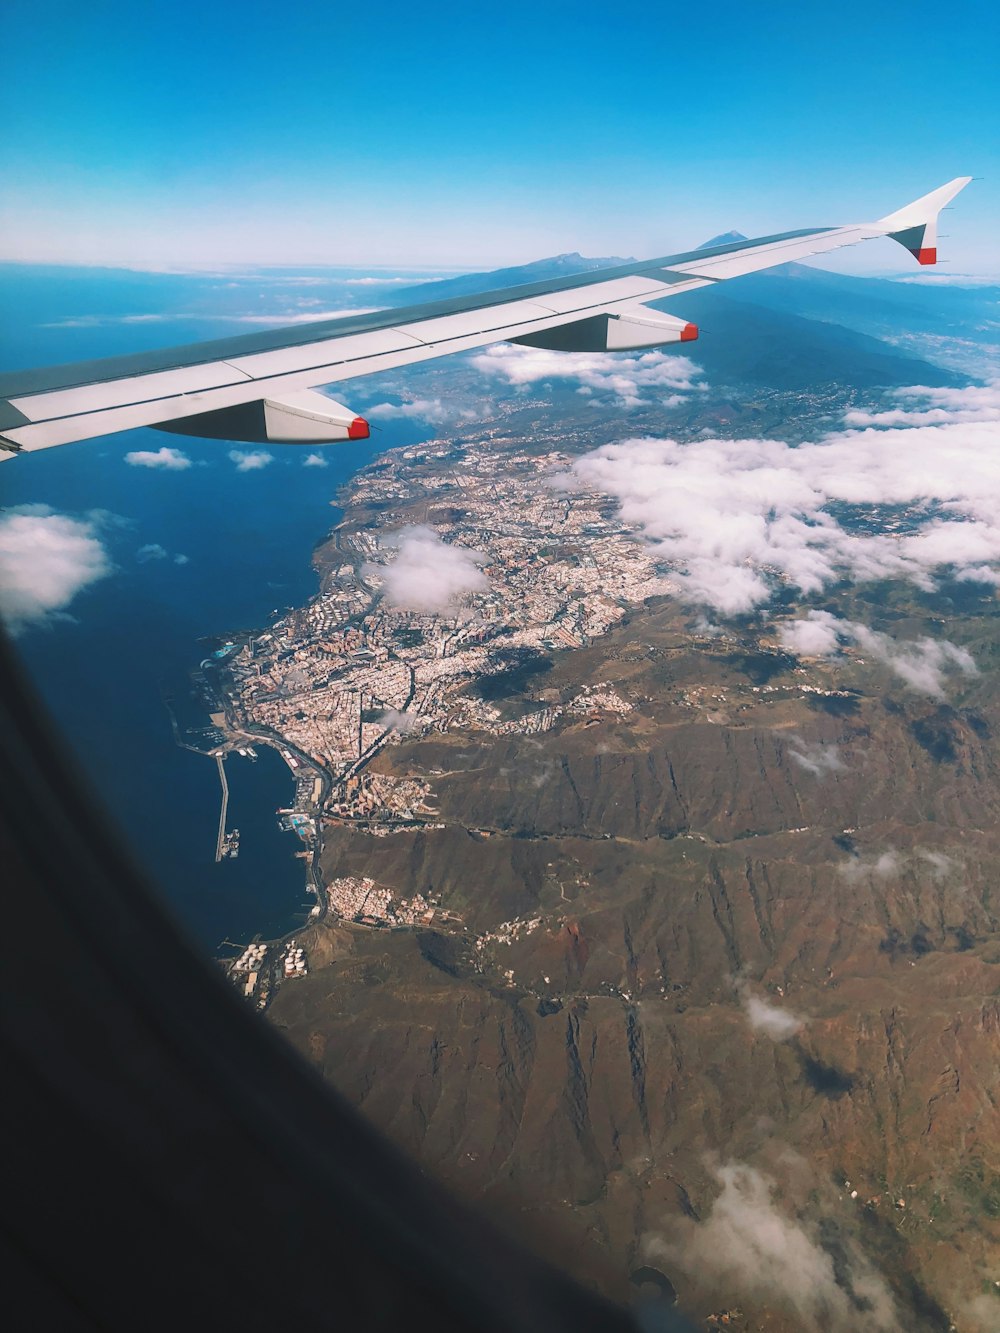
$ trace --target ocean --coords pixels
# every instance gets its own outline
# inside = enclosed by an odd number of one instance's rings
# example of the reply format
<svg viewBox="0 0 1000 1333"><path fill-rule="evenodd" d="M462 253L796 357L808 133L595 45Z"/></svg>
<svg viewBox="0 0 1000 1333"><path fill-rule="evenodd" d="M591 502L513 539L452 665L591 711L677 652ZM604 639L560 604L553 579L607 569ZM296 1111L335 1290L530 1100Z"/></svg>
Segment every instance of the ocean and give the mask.
<svg viewBox="0 0 1000 1333"><path fill-rule="evenodd" d="M231 793L229 824L242 830L239 858L214 863L220 789L215 762L175 745L164 694L185 698L190 673L226 634L263 626L281 609L302 603L318 590L310 554L339 517L331 502L342 485L379 451L427 438L428 428L405 420L386 422L371 441L325 447L325 467L302 465L310 450L273 446L273 461L258 470L239 471L228 457L229 445L140 430L49 450L0 464L0 502L6 508L40 505L92 523L114 566L111 574L78 593L63 616L23 630L15 644L52 718L138 860L161 888L167 902L201 944L214 952L223 939L240 942L293 930L310 909L297 836L279 830L275 810L289 802L295 788L288 768L274 751L259 745L257 762L233 756L225 765ZM0 266L0 368L6 370L73 361L249 331L290 317L362 306L380 287L407 275L346 273L138 274L124 271ZM193 465L183 470L150 469L125 463L126 453L167 447L181 448ZM380 401L375 379L365 385L364 402Z"/></svg>

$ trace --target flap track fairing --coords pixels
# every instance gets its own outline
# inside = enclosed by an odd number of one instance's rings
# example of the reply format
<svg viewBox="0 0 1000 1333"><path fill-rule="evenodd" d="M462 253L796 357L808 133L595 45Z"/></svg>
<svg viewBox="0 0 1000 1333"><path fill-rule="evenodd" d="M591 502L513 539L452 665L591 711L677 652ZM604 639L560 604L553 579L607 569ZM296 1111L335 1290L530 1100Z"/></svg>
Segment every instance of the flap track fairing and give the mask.
<svg viewBox="0 0 1000 1333"><path fill-rule="evenodd" d="M276 398L266 398L180 418L157 425L157 429L176 434L246 443L273 443L314 444L366 439L371 435L368 423L349 408L312 389Z"/></svg>

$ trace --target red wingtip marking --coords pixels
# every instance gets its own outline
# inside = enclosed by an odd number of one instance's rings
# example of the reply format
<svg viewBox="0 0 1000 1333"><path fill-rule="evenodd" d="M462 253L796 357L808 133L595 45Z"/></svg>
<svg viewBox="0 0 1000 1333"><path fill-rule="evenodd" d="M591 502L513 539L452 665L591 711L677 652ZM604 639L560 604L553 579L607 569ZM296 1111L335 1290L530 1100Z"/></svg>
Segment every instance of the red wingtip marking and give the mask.
<svg viewBox="0 0 1000 1333"><path fill-rule="evenodd" d="M919 264L924 265L935 265L937 261L937 252L936 248L923 248L918 251L914 252Z"/></svg>
<svg viewBox="0 0 1000 1333"><path fill-rule="evenodd" d="M348 429L348 439L353 440L368 439L370 436L370 427L368 422L364 419L360 417L356 417L351 423Z"/></svg>
<svg viewBox="0 0 1000 1333"><path fill-rule="evenodd" d="M698 326L692 323L686 324L681 332L680 341L685 342L697 340L699 336L699 331Z"/></svg>

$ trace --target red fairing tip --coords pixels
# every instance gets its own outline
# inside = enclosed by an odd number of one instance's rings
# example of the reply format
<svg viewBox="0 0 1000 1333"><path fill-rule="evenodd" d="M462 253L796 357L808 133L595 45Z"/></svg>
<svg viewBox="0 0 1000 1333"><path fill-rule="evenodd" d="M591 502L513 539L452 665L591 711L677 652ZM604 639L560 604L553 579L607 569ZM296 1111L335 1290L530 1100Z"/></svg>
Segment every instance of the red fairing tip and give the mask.
<svg viewBox="0 0 1000 1333"><path fill-rule="evenodd" d="M351 423L348 429L348 439L354 440L366 439L370 437L370 430L369 423L364 419L360 417L356 417Z"/></svg>
<svg viewBox="0 0 1000 1333"><path fill-rule="evenodd" d="M685 342L697 340L699 336L699 331L698 326L692 323L686 324L681 332L680 341Z"/></svg>
<svg viewBox="0 0 1000 1333"><path fill-rule="evenodd" d="M915 253L919 264L924 265L935 265L937 261L937 252L936 248L922 248Z"/></svg>

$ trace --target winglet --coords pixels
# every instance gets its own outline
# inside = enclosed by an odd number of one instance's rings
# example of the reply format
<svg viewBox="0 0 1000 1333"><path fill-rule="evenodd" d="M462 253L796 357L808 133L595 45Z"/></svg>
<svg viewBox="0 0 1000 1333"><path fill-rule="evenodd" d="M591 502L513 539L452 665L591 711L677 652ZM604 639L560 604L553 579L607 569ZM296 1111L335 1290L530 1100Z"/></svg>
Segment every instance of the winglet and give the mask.
<svg viewBox="0 0 1000 1333"><path fill-rule="evenodd" d="M937 261L937 221L939 212L971 181L973 177L959 177L879 220L878 225L884 228L886 233L910 251L921 265L934 265Z"/></svg>

